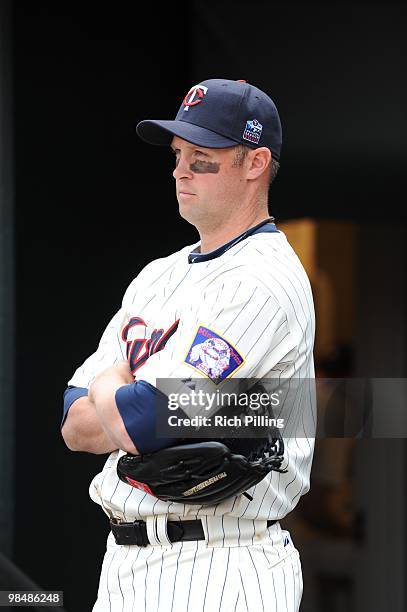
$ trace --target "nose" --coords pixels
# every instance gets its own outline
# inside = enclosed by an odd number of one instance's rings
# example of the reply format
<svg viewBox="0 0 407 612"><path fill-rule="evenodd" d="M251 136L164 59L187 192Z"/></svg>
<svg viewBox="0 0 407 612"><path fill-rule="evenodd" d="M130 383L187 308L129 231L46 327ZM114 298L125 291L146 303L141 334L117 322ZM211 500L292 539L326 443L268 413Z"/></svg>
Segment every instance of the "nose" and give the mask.
<svg viewBox="0 0 407 612"><path fill-rule="evenodd" d="M193 174L189 166L189 161L185 156L180 154L178 158L178 162L173 172L173 177L178 180L185 178L192 178Z"/></svg>

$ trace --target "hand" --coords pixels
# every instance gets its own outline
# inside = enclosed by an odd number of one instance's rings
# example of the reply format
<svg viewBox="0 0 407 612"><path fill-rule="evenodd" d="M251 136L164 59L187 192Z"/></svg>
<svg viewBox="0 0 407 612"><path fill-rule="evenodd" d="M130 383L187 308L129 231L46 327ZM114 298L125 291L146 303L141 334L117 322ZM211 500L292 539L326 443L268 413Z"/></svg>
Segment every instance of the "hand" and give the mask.
<svg viewBox="0 0 407 612"><path fill-rule="evenodd" d="M127 360L122 360L110 368L104 371L106 372L111 369L119 375L123 377L124 384L129 384L134 382L134 377L131 371L129 363Z"/></svg>
<svg viewBox="0 0 407 612"><path fill-rule="evenodd" d="M130 384L134 382L134 377L130 369L129 363L127 360L123 360L109 367L97 375L89 387L88 396L91 402L95 403L95 398L98 393L110 383L116 386L121 386L126 384Z"/></svg>

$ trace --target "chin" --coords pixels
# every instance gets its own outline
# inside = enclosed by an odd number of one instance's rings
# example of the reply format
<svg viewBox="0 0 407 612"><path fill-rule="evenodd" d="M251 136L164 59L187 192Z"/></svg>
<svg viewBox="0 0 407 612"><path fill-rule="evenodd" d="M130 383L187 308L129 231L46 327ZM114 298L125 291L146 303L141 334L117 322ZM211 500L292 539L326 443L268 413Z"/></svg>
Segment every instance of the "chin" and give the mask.
<svg viewBox="0 0 407 612"><path fill-rule="evenodd" d="M196 215L193 214L191 210L185 210L185 207L180 206L179 209L179 213L182 218L189 223L195 226L197 219L195 219Z"/></svg>
<svg viewBox="0 0 407 612"><path fill-rule="evenodd" d="M195 218L196 219L198 215L197 216L196 204L195 206L189 205L182 201L178 200L179 208L179 213L181 217L190 223L193 223Z"/></svg>

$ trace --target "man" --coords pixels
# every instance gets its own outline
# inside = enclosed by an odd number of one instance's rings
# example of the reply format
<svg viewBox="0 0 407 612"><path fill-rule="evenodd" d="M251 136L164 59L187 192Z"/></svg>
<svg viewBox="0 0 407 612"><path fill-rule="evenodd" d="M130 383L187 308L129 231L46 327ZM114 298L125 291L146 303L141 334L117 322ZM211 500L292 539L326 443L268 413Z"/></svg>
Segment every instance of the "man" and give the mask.
<svg viewBox="0 0 407 612"><path fill-rule="evenodd" d="M281 142L281 126L277 109L267 94L243 81L211 79L189 89L174 120L149 120L138 123L137 134L148 143L172 146L175 158L174 176L180 215L196 227L201 240L165 258L149 263L128 287L120 309L106 329L96 352L76 370L65 393L63 437L71 450L110 454L102 472L91 481L90 496L109 516L114 534L109 535L94 611L144 609L149 611L248 610L298 611L302 593L300 558L287 531L282 530L278 521L291 511L308 488L314 442L303 423L314 420L312 399L314 320L312 296L308 279L299 260L268 214L268 189L278 170ZM300 380L290 404L300 433L285 440L284 473L272 472L243 495L233 496L211 506L162 501L144 490L118 479L117 462L125 453L146 454L176 444L179 440L156 436L155 400L161 379L192 380L218 388L228 381L250 379ZM129 545L120 544L118 533L136 520L138 534Z"/></svg>

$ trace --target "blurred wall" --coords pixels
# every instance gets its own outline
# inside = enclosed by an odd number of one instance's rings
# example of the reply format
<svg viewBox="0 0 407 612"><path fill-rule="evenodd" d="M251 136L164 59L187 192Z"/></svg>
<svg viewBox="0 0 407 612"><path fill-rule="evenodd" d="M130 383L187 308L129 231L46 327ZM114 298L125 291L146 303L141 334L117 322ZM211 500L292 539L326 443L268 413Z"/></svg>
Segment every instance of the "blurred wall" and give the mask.
<svg viewBox="0 0 407 612"><path fill-rule="evenodd" d="M0 467L0 552L11 554L13 543L14 503L14 373L15 340L14 335L14 224L14 197L13 128L12 61L12 35L10 2L0 2Z"/></svg>
<svg viewBox="0 0 407 612"><path fill-rule="evenodd" d="M403 168L407 150L406 86L403 76L407 44L405 34L406 8L403 3L386 2L316 3L273 3L224 0L220 3L193 1L194 18L192 32L197 45L194 55L194 82L211 77L215 73L223 78L245 79L268 92L276 103L280 113L283 129L280 178L276 183L271 198L273 214L279 219L308 216L326 218L361 219L406 217L405 206L397 206L405 181Z"/></svg>
<svg viewBox="0 0 407 612"><path fill-rule="evenodd" d="M359 224L353 221L314 219L304 218L279 223L278 226L284 233L303 263L309 277L313 291L316 316L318 323L315 340L314 355L317 362L325 358L339 346L353 347L355 335L355 318L357 306L357 294L356 287L358 267L358 242Z"/></svg>

